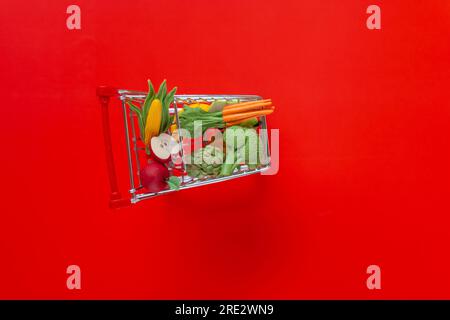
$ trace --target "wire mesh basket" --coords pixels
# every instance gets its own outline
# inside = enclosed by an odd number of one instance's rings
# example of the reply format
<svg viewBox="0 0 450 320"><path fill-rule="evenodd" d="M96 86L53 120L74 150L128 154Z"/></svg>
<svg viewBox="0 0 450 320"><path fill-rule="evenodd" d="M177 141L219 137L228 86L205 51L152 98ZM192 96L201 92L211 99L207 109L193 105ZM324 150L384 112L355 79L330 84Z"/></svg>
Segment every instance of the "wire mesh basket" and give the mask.
<svg viewBox="0 0 450 320"><path fill-rule="evenodd" d="M106 149L106 155L112 194L110 203L112 207L119 207L129 204L133 204L146 199L176 191L215 183L259 173L270 168L270 156L267 129L267 121L265 116L260 117L257 129L259 134L260 144L263 148L262 156L267 160L255 167L251 168L247 165L243 164L234 170L230 176L207 176L200 178L190 176L185 161L185 149L183 145L183 137L178 138L181 162L176 169L174 165L169 165L169 176L177 176L179 180L179 189L166 189L155 192L150 192L143 186L140 174L141 168L147 160L145 146L140 138L138 120L135 113L130 108L128 102L138 106L142 105L147 95L145 92L100 87L96 90L102 105L103 124ZM122 197L118 189L110 133L109 104L110 98L118 98L121 103L126 150L129 180L129 197ZM235 101L243 102L261 100L261 96L251 95L211 95L202 94L198 95L174 95L174 101L170 104L169 112L173 117L178 128L182 128L180 124L179 113L185 104L200 103L211 103L216 100Z"/></svg>

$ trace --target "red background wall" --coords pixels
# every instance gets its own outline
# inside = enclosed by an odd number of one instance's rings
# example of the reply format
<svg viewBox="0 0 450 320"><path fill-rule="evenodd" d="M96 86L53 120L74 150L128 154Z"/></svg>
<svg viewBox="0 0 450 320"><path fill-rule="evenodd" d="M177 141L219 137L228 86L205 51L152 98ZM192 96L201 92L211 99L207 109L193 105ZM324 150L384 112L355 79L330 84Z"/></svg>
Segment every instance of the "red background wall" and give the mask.
<svg viewBox="0 0 450 320"><path fill-rule="evenodd" d="M450 298L449 221L449 160L450 1L250 1L246 0L136 1L73 1L81 7L82 30L69 31L66 27L66 8L72 1L0 1L0 81L3 99L1 133L0 298L409 298ZM280 170L277 176L255 176L160 197L130 208L113 211L108 208L108 189L99 106L95 93L96 85L107 84L134 89L145 89L147 77L158 83L166 78L183 93L253 93L274 99L278 110L269 118L269 126L281 129ZM366 267L372 263L382 267L382 290L369 291L366 286ZM82 291L66 289L66 266L77 263L82 269ZM373 31L366 29L366 7L377 3L382 9L382 29ZM118 167L124 166L122 128L118 111L112 113ZM119 178L126 183L124 169Z"/></svg>

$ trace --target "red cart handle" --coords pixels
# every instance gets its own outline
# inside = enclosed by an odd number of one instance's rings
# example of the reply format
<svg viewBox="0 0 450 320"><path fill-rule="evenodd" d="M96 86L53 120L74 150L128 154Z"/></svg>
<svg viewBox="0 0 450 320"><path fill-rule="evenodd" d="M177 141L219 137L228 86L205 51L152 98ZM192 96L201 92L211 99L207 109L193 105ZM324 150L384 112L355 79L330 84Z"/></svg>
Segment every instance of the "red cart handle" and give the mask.
<svg viewBox="0 0 450 320"><path fill-rule="evenodd" d="M113 154L111 136L109 113L108 105L111 97L116 96L118 93L117 89L111 87L105 86L99 86L97 89L97 95L100 100L102 111L103 134L104 138L105 152L109 179L111 192L110 199L110 208L117 208L126 206L130 204L129 200L123 198L118 188L117 178L115 168L114 158Z"/></svg>

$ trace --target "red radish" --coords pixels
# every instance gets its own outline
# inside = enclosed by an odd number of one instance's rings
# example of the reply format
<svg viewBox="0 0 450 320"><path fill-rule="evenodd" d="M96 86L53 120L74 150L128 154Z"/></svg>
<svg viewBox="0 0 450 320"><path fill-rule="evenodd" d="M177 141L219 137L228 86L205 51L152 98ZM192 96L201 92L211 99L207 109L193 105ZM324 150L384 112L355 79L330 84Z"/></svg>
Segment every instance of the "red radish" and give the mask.
<svg viewBox="0 0 450 320"><path fill-rule="evenodd" d="M150 192L158 192L168 188L168 186L166 181L169 177L169 171L164 165L159 162L155 161L150 161L140 172L140 177L142 185Z"/></svg>
<svg viewBox="0 0 450 320"><path fill-rule="evenodd" d="M179 145L177 141L171 136L165 133L163 133L158 136L152 138L150 143L151 149L151 156L156 160L162 163L166 163L170 161L171 157L179 152Z"/></svg>
<svg viewBox="0 0 450 320"><path fill-rule="evenodd" d="M176 168L178 167L174 167L172 170L173 177L174 176L179 177L187 175L187 172L184 171L182 167Z"/></svg>

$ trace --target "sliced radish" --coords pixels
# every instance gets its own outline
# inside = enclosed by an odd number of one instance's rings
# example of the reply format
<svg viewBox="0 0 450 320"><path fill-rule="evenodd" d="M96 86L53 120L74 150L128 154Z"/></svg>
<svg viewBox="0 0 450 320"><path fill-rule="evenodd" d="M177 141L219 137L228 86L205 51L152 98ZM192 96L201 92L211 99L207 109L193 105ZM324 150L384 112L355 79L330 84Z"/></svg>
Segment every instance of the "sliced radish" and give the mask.
<svg viewBox="0 0 450 320"><path fill-rule="evenodd" d="M169 162L172 156L178 154L179 150L179 145L177 141L171 136L165 133L163 133L158 136L152 138L150 143L152 156L157 160L163 163Z"/></svg>

